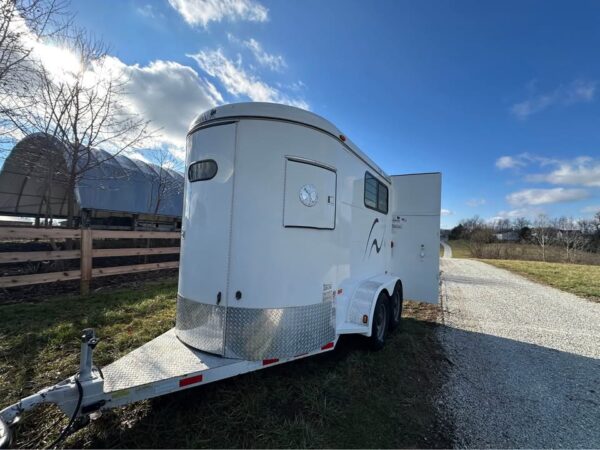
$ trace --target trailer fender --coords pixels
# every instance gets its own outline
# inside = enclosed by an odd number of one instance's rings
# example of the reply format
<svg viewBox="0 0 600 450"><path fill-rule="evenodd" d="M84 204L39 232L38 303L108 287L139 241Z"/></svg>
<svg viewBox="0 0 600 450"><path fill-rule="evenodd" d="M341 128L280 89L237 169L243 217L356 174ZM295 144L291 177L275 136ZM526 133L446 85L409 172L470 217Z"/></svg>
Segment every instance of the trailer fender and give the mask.
<svg viewBox="0 0 600 450"><path fill-rule="evenodd" d="M385 290L388 295L392 295L396 282L400 281L399 278L389 275L382 275L361 282L355 291L350 301L348 308L348 322L354 325L359 325L365 328L362 334L368 337L371 337L372 319L377 299L380 293Z"/></svg>

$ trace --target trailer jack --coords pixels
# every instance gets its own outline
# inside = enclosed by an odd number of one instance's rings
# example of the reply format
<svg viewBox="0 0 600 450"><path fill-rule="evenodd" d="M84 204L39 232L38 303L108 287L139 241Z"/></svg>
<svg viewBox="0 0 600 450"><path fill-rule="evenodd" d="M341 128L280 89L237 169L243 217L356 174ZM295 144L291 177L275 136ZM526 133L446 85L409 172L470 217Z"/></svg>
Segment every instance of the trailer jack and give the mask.
<svg viewBox="0 0 600 450"><path fill-rule="evenodd" d="M0 448L6 448L11 445L13 434L13 429L22 414L40 404L51 403L55 404L71 419L68 425L61 433L60 439L64 438L78 427L83 426L89 422L89 415L99 410L106 402L103 386L104 382L101 371L93 366L93 350L98 342L93 329L84 329L81 335L81 350L80 365L78 373L55 385L41 390L0 411Z"/></svg>

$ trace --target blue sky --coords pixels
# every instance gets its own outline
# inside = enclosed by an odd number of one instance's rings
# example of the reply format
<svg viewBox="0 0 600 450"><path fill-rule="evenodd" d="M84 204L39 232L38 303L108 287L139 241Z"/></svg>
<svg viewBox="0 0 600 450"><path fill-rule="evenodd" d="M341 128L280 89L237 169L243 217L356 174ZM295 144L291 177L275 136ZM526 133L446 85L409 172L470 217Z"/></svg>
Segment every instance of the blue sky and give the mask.
<svg viewBox="0 0 600 450"><path fill-rule="evenodd" d="M484 218L530 216L540 213L589 217L600 208L600 48L600 2L507 1L497 2L465 1L363 1L171 0L142 1L125 0L73 1L77 22L108 42L115 60L131 77L130 96L137 109L164 129L164 145L180 153L186 126L195 115L215 104L251 100L279 101L306 107L332 121L390 174L443 171L442 225L447 227L476 214Z"/></svg>

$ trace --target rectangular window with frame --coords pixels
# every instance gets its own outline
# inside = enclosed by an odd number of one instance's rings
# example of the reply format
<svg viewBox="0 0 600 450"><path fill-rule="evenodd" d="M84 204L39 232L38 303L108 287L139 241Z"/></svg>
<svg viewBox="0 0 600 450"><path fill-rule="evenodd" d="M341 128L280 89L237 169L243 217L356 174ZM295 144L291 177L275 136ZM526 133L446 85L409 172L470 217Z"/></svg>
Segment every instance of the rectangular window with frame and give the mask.
<svg viewBox="0 0 600 450"><path fill-rule="evenodd" d="M366 207L373 209L381 213L386 214L388 213L388 188L370 173L365 171L364 186L364 203Z"/></svg>

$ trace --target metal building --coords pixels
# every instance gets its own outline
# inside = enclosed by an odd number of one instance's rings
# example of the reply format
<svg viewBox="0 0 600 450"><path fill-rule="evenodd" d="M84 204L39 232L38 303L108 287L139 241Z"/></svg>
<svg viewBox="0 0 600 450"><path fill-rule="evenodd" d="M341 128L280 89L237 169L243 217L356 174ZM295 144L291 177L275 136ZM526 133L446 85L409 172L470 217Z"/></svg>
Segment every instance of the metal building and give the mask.
<svg viewBox="0 0 600 450"><path fill-rule="evenodd" d="M77 223L83 222L96 227L122 227L129 228L150 227L172 228L180 226L183 201L183 176L177 171L151 164L119 154L115 156L101 149L90 149L77 163L85 169L75 182L73 195L75 199L74 215ZM68 179L68 170L71 154L60 141L47 134L37 133L26 137L17 143L7 158L0 172L0 214L38 218L50 217L58 219L67 217Z"/></svg>

